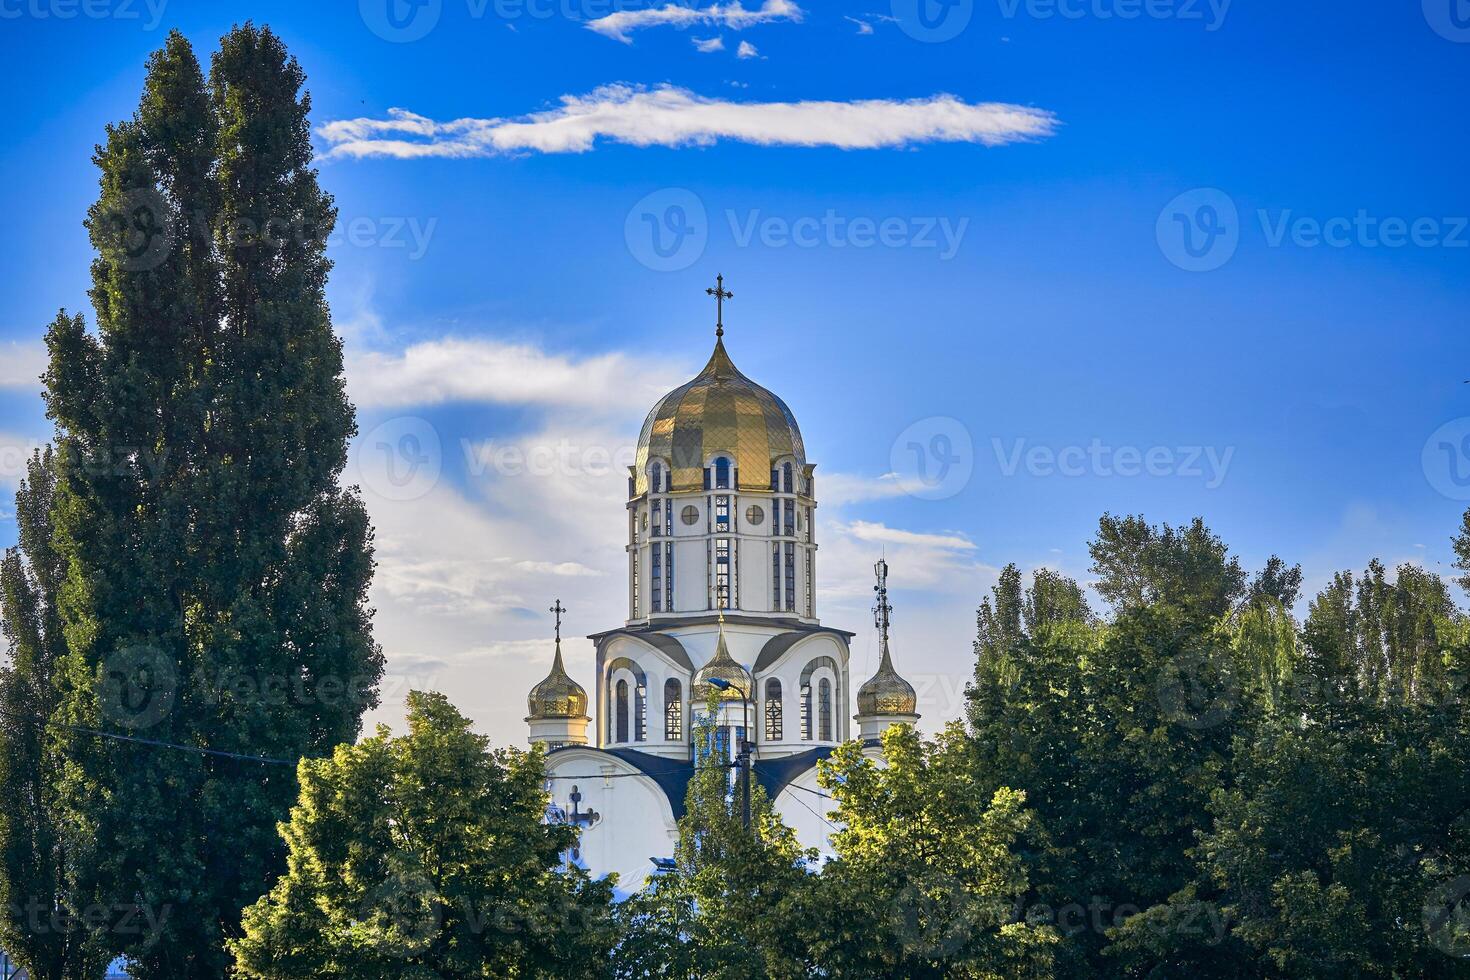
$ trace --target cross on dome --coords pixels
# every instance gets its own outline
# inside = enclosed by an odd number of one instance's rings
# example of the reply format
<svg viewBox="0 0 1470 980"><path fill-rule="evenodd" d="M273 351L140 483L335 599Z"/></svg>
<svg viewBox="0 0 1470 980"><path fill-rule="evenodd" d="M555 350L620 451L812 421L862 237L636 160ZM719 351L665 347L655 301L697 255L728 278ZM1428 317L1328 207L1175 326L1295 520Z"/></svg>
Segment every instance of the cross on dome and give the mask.
<svg viewBox="0 0 1470 980"><path fill-rule="evenodd" d="M733 293L723 288L723 274L717 274L717 283L715 287L705 289L707 294L715 297L717 301L717 329L716 334L717 338L723 337L723 325L722 320L723 300L733 298Z"/></svg>

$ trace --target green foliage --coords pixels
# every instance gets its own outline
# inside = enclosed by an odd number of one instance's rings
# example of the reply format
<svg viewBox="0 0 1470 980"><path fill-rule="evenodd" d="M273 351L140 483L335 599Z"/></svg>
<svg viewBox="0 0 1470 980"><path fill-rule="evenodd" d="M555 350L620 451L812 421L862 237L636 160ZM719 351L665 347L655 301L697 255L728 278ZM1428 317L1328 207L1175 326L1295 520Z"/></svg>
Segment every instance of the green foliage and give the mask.
<svg viewBox="0 0 1470 980"><path fill-rule="evenodd" d="M338 746L331 758L300 762L300 796L281 832L288 847L288 873L244 914L244 935L230 943L239 976L261 980L293 980L306 976L350 980L452 977L595 977L604 969L613 935L610 924L611 881L591 882L583 871L565 866L561 856L576 840L574 828L542 822L548 804L541 753L491 749L442 695L415 693L408 698L408 734L395 738L384 728L358 744Z"/></svg>
<svg viewBox="0 0 1470 980"><path fill-rule="evenodd" d="M1028 885L1025 867L1014 846L1031 830L1033 815L1024 807L1025 795L1005 788L987 797L975 791L968 739L959 725L951 725L934 742L924 742L910 726L893 726L882 735L880 758L869 758L857 742L844 743L820 769L820 783L838 802L833 818L840 828L831 838L836 857L827 863L810 893L806 921L811 951L824 977L1050 977L1056 933L1049 925L1027 925L1017 914Z"/></svg>
<svg viewBox="0 0 1470 980"><path fill-rule="evenodd" d="M1457 559L1455 567L1467 573L1456 580L1461 588L1470 593L1470 509L1463 516L1458 535L1452 540L1453 548Z"/></svg>
<svg viewBox="0 0 1470 980"><path fill-rule="evenodd" d="M673 869L659 876L645 894L624 904L618 912L623 934L614 966L617 977L688 976L726 980L756 976L797 977L810 975L806 951L797 929L805 891L812 886L807 868L814 855L800 847L792 830L781 823L762 787L752 779L752 827L745 829L739 786L731 786L732 769L720 755L702 749L712 745L720 705L712 692L691 731L698 761L686 795L686 811L680 822Z"/></svg>
<svg viewBox="0 0 1470 980"><path fill-rule="evenodd" d="M1237 560L1229 555L1225 544L1197 518L1187 527L1174 528L1166 524L1150 525L1140 516L1117 517L1106 513L1100 521L1098 536L1088 547L1094 563L1092 571L1101 578L1095 586L1100 595L1120 610L1164 602L1171 603L1199 617L1211 620L1225 614L1246 592L1245 575Z"/></svg>
<svg viewBox="0 0 1470 980"><path fill-rule="evenodd" d="M60 701L57 674L66 652L57 594L66 569L52 543L51 510L55 492L54 458L50 448L31 457L15 500L20 547L8 550L0 564L0 603L9 664L0 670L0 797L6 804L0 811L0 945L36 980L71 980L100 976L108 963L102 918L83 919L92 912L88 872L95 858L90 840L68 828L57 803L64 762L45 727Z"/></svg>
<svg viewBox="0 0 1470 980"><path fill-rule="evenodd" d="M176 32L150 60L143 96L134 119L111 127L96 154L101 194L88 214L96 333L63 311L48 333L47 406L57 426L56 549L66 570L57 595L67 649L60 668L58 722L283 759L322 754L358 735L361 712L375 704L383 658L373 643L366 594L373 567L371 529L360 499L337 485L355 423L342 378L342 354L324 301L325 241L335 214L312 169L302 71L272 32L245 25L225 36L206 80L187 42ZM283 854L273 828L295 797L295 781L248 764L101 741L57 731L66 762L57 789L67 823L95 839L105 902L135 902L168 915L163 936L121 944L137 977L221 977L228 963L223 941L237 931L239 910L264 891Z"/></svg>

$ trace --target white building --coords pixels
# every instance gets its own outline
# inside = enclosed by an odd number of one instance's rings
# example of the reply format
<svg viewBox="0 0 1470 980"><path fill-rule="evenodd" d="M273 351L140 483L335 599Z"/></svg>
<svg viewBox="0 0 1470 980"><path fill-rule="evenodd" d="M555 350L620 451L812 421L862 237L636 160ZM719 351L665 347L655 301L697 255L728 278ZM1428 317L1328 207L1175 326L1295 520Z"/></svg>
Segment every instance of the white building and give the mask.
<svg viewBox="0 0 1470 980"><path fill-rule="evenodd" d="M856 730L850 722L849 632L821 625L816 612L816 483L795 418L782 399L739 373L725 350L720 322L713 354L697 377L661 398L644 421L626 503L629 617L623 625L589 637L597 645L593 700L565 671L560 650L560 609L552 670L528 695L530 740L545 744L553 807L583 829L576 860L598 876L615 871L624 890L637 889L653 869L651 859L671 856L693 766L691 713L704 710L711 686L720 692L717 744L728 755L750 729L756 778L804 845L828 851L830 801L816 793L816 764L844 739L874 739L889 723L917 721L915 690L893 670L887 647L886 565L880 562L879 621L883 655L878 673L857 692Z"/></svg>

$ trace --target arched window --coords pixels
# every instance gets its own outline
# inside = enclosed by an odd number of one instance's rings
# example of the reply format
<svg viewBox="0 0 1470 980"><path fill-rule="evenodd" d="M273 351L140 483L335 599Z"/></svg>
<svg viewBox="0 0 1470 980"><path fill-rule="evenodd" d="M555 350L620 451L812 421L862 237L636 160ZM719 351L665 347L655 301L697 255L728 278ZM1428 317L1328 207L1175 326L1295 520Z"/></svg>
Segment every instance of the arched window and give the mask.
<svg viewBox="0 0 1470 980"><path fill-rule="evenodd" d="M730 489L731 466L729 458L719 457L714 462L714 489Z"/></svg>
<svg viewBox="0 0 1470 980"><path fill-rule="evenodd" d="M801 740L811 740L813 731L812 720L811 685L809 680L804 679L800 688Z"/></svg>
<svg viewBox="0 0 1470 980"><path fill-rule="evenodd" d="M683 736L682 715L682 690L680 682L676 679L670 679L665 682L664 689L664 703L665 739L671 741L681 741Z"/></svg>
<svg viewBox="0 0 1470 980"><path fill-rule="evenodd" d="M782 686L779 679L772 678L767 681L765 687L765 739L769 742L780 742L783 737L782 699Z"/></svg>
<svg viewBox="0 0 1470 980"><path fill-rule="evenodd" d="M629 741L629 688L626 680L618 680L616 687L615 703L616 721L616 734L615 741L619 743L625 743Z"/></svg>
<svg viewBox="0 0 1470 980"><path fill-rule="evenodd" d="M652 492L660 492L665 490L664 478L662 465L658 462L654 462L651 467L650 476L650 488Z"/></svg>
<svg viewBox="0 0 1470 980"><path fill-rule="evenodd" d="M788 493L793 492L793 467L790 462L782 463L782 490Z"/></svg>
<svg viewBox="0 0 1470 980"><path fill-rule="evenodd" d="M820 730L820 740L825 741L832 741L832 691L831 682L825 677L819 681L819 701L818 710Z"/></svg>
<svg viewBox="0 0 1470 980"><path fill-rule="evenodd" d="M641 676L635 688L635 737L637 742L643 742L647 740L647 691Z"/></svg>

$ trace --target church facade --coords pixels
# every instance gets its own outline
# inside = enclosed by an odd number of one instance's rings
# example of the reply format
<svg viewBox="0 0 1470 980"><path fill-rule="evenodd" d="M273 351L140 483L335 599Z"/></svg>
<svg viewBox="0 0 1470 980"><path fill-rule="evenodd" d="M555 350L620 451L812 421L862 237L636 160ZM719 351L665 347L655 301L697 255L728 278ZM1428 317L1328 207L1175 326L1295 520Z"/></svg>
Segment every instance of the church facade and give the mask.
<svg viewBox="0 0 1470 980"><path fill-rule="evenodd" d="M890 723L917 721L915 690L894 671L887 645L886 563L878 562L880 670L856 691L857 715L849 717L853 682L849 672L849 631L822 625L817 613L817 481L794 416L783 400L740 373L725 349L721 314L713 352L700 374L656 402L642 426L627 498L627 621L589 638L596 646L596 675L585 688L566 673L560 649L560 611L550 674L528 694L529 741L545 745L553 818L574 823L583 831L573 859L598 876L616 871L623 891L640 888L658 860L671 857L696 754L692 732L712 693L718 698L713 751L732 762L743 739L751 743L754 775L803 844L829 853L831 802L817 789L816 765L849 738L875 739ZM711 292L721 306L730 295L721 282Z"/></svg>

